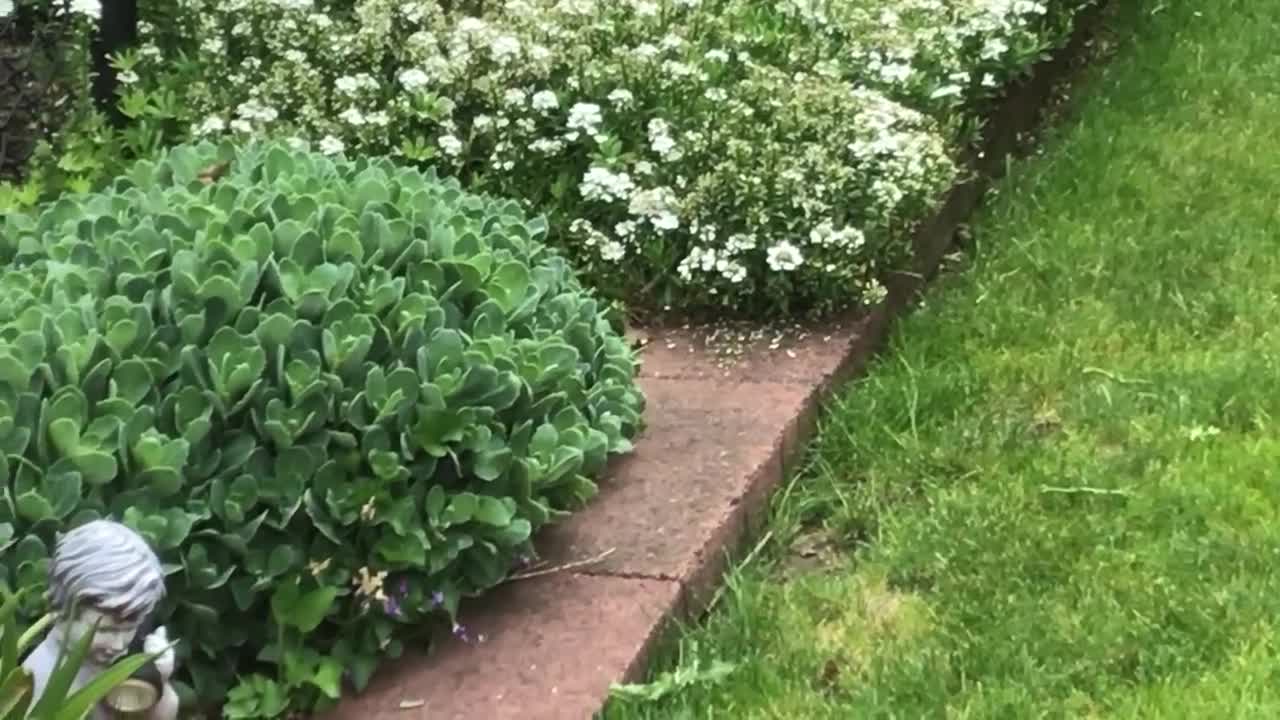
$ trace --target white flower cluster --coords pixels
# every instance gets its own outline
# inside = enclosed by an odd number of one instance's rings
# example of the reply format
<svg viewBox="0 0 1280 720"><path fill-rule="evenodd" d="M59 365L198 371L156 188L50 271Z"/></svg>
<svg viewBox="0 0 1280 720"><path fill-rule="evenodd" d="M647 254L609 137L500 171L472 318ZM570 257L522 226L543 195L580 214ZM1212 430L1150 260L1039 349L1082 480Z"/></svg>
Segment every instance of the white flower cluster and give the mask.
<svg viewBox="0 0 1280 720"><path fill-rule="evenodd" d="M912 97L919 108L951 107L991 92L1018 71L1042 49L1044 19L1053 13L1048 4L1032 0L899 0L890 7L874 10L839 3L833 9L836 15L824 29L834 37L854 39L847 52L865 66L878 85L891 88L895 94ZM1055 4L1078 8L1085 0Z"/></svg>
<svg viewBox="0 0 1280 720"><path fill-rule="evenodd" d="M199 136L233 132L274 133L314 140L321 153L393 153L410 162L432 163L559 218L551 233L594 279L615 288L657 288L693 304L773 306L830 305L878 296L875 274L888 260L885 248L903 248L902 230L921 217L955 178L954 158L958 112L1031 62L1088 0L896 0L892 3L728 0L505 0L485 4L411 0L353 0L351 12L330 12L309 0L176 0L179 21L153 33L182 33L156 46L183 45L209 69L197 78L156 55L139 60L140 86L175 92Z"/></svg>

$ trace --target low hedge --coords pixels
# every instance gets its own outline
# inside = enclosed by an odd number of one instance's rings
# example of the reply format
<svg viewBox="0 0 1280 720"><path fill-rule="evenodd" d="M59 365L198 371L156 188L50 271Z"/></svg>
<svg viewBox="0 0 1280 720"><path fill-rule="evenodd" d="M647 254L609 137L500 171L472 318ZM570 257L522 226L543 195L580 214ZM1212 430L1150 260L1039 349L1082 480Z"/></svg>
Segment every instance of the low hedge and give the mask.
<svg viewBox="0 0 1280 720"><path fill-rule="evenodd" d="M995 95L1066 37L1078 12L1095 0L613 0L411 0L237 0L142 1L141 45L123 57L121 108L135 121L128 134L86 136L72 148L75 157L112 158L190 137L294 136L328 152L392 153L547 214L550 242L566 251L592 286L641 310L754 318L832 311L878 300L884 290L877 280L908 251L910 232L958 177L957 163Z"/></svg>
<svg viewBox="0 0 1280 720"><path fill-rule="evenodd" d="M628 451L644 402L633 381L634 358L598 302L578 284L566 260L543 245L544 221L527 218L515 203L463 193L455 182L379 160L339 160L267 143L236 148L205 143L174 148L156 162L141 161L100 193L65 197L37 212L7 216L0 232L0 539L5 577L12 586L41 586L55 532L101 515L119 516L150 539L166 563L170 596L162 614L179 646L181 676L200 700L226 703L228 717L257 717L323 705L338 696L341 677L363 687L380 659L400 653L404 628L454 616L459 602L501 582L530 549L530 534L587 499L610 454Z"/></svg>

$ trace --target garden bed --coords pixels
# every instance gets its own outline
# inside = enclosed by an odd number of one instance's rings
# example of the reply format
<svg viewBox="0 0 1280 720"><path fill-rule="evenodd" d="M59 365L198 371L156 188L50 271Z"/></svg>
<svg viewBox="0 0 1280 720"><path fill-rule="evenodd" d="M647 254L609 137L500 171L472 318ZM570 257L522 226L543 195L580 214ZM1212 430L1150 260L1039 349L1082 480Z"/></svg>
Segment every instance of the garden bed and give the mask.
<svg viewBox="0 0 1280 720"><path fill-rule="evenodd" d="M659 546L672 558L668 569L652 572L627 565L641 556L616 551L592 569L562 575L584 587L604 587L583 579L652 574L645 593L656 602L642 616L646 621L628 626L642 635L621 670L631 672L656 627L676 606L697 604L692 598L716 576L720 552L739 533L746 511L755 508L780 476L784 461L807 424L816 398L839 376L861 363L883 334L889 320L933 270L958 224L978 200L985 172L995 171L1014 127L1030 122L1037 84L1020 88L995 116L986 153L970 167L964 149L978 130L976 108L990 107L1002 84L1022 75L1030 61L1059 43L1080 3L1072 3L1052 12L1037 3L1009 0L1007 12L1025 15L1024 22L982 30L985 4L957 2L947 6L974 31L960 42L939 45L947 51L936 57L910 43L920 40L913 30L900 38L877 35L873 27L884 18L871 3L846 17L833 19L799 12L805 2L752 14L753 3L717 2L704 4L683 0L661 5L637 0L594 14L592 2L478 4L458 3L451 14L430 15L427 4L404 6L427 14L409 16L387 4L370 1L347 13L336 3L323 4L334 15L321 23L311 3L250 0L221 7L191 0L168 8L172 14L144 16L143 45L121 59L122 109L135 123L123 133L96 136L84 146L93 148L102 173L111 169L114 155L130 156L190 135L239 140L262 134L285 134L290 156L306 147L326 156L390 151L404 162L437 165L483 190L514 195L523 206L548 211L549 229L534 219L522 235L540 235L545 228L553 243L579 263L590 283L608 296L627 299L648 317L674 313L700 315L709 313L781 317L790 312L819 311L838 317L840 310L876 308L856 321L811 334L800 345L772 347L766 355L749 354L747 364L756 374L717 358L714 367L703 363L706 357L692 347L705 338L653 331L647 373L663 373L659 355L668 350L691 362L670 377L648 376L642 382L664 406L655 409L658 424L666 411L682 418L674 427L656 424L648 437L678 437L683 446L645 449L632 462L642 469L654 454L666 458L657 482L610 482L604 499L548 537L563 539L558 548L547 549L551 561L578 562L584 548L598 547L601 555L624 541L603 547L584 526L619 507L616 494L637 493L645 500L662 499L666 511L685 488L672 489L671 479L688 469L671 463L683 453L727 455L743 437L761 438L743 458L757 458L754 468L730 485L721 482L724 464L709 460L700 479L713 489L682 509L678 526L693 535L670 534ZM107 204L141 202L127 193L132 186L161 186L166 193L201 192L192 182L209 184L211 206L192 214L212 232L249 231L256 219L274 225L307 201L290 195L282 207L265 177L275 177L293 165L259 157L242 174L234 162L230 170L238 188L251 188L247 193L225 199L217 193L227 168L204 161L238 157L185 148L156 165L144 162L130 168L96 204L80 210L96 217ZM213 638L196 627L211 607L233 608L247 618L257 611L263 623L282 631L298 621L262 599L280 588L234 585L224 592L220 572L235 569L225 553L214 559L181 539L165 549L185 589L172 609L180 630L195 639L196 661L206 677L195 685L207 699L223 700L236 667L233 660L249 639L239 632ZM348 678L363 683L383 650L394 655L403 643L386 617L364 617L372 605L343 597L343 615L315 637L289 631L299 653L280 670L279 685L289 685L313 702L336 694L336 666L360 665ZM455 618L462 586L473 591L500 581L508 570L491 562L452 564L456 555L443 562L457 581L439 602L427 583L413 583L410 595L398 596L412 611ZM818 55L831 52L832 43L866 32L870 42L922 57L920 74L903 76L902 60L878 54L874 71L860 65L831 65L819 74L801 70ZM530 74L503 91L510 68L500 57L514 45L535 62L556 34L526 19L533 5L573 29L573 36L592 38L588 44L547 59L547 68L532 63ZM261 497L243 482L231 498L225 485L209 496L219 519L197 529L235 545L220 533L245 521L238 505L228 517L227 502L267 500L283 513L275 530L284 532L294 514L275 490ZM254 546L249 571L283 577L320 578L329 566L311 549L282 555ZM217 265L260 252L238 242L209 256L218 260L207 268L184 261L183 270L197 279L183 285L184 291L227 293L228 268ZM254 674L235 690L236 709L249 715L280 700L275 680ZM470 288L475 270L483 280L492 260L469 257L479 251L472 240L491 231L487 220L470 235L460 226L467 257L449 263L449 278ZM382 203L392 208L384 217L396 222L414 206L394 191L364 188L344 188L342 194L358 196L364 205ZM441 89L429 92L411 70L446 72L450 60L476 62L475 77L435 78ZM311 423L287 409L265 407L252 420L253 431L278 443L270 422ZM412 58L412 67L400 55L425 25L440 31L430 55ZM937 22L937 2L903 2L902 24ZM647 78L634 86L622 87L632 77L604 61L597 67L586 61L616 46L633 50L617 67ZM755 424L744 419L756 411L761 384L776 382L773 413ZM348 552L332 577L324 576L321 585L343 586L363 566ZM556 151L504 159L499 146L531 146L539 139L557 142ZM168 538L171 526L184 524L167 515L158 520L144 512L130 520ZM452 439L447 451L484 454L492 450L485 438L469 437ZM649 514L624 512L612 525L644 531L646 519L661 518L658 508ZM275 650L255 639L249 645L259 669L273 667ZM215 72L198 61L170 62L185 50L188 57L212 57L235 68L235 73ZM624 450L627 444L616 421L603 420L611 450ZM719 438L698 434L710 426L704 420L723 416L733 428ZM386 455L391 438L379 438L370 449L382 453L373 472L391 471ZM75 214L65 205L44 208L53 224L71 222ZM581 499L590 491L588 478L576 475L566 495ZM105 240L121 229L99 217L81 232L96 233L100 224ZM958 178L964 178L928 222L919 221L935 209L935 200ZM207 348L231 362L244 343L241 337L234 347ZM784 178L756 194L750 190L751 178ZM520 542L517 531L501 541L503 558L515 551ZM723 25L742 21L754 31L742 40ZM834 179L816 197L799 186L823 182L829 172ZM320 191L299 177L291 190L307 196ZM737 119L717 115L721 102L742 110ZM503 103L515 98L507 90L519 91L519 101L501 123ZM474 460L460 479L480 487L487 479L472 475ZM801 257L824 257L823 265L801 269ZM181 435L170 407L164 432ZM600 77L568 71L580 64L598 69ZM532 630L556 643L555 625ZM469 21L461 16L486 7L484 20ZM235 324L237 334L263 319L255 317ZM421 665L406 663L391 670L393 678ZM494 208L502 204L486 197L466 202ZM397 535L403 535L403 518L387 518ZM361 628L350 643L339 629L353 626ZM794 365L791 355L811 356L811 366ZM484 134L487 128L509 128L510 137ZM619 367L612 380L624 387L629 378ZM892 272L910 257L915 259L910 272ZM590 674L591 692L597 701L599 674ZM728 175L717 175L726 157L733 158ZM426 217L424 235L442 232ZM757 111L767 116L767 123L744 120ZM614 663L604 673L614 680L622 674ZM411 280L429 283L434 275L425 271ZM749 235L769 236L770 242L745 242ZM444 315L449 322L459 321L463 308ZM196 331L183 330L183 337L210 340ZM358 225L340 228L363 235L363 218ZM499 215L515 217L515 208L503 205ZM489 322L482 314L465 318L467 323ZM503 633L489 641L511 643L511 634ZM288 385L287 375L277 372L272 382ZM326 168L313 154L306 167ZM372 231L403 240L398 230ZM801 35L814 44L782 42ZM675 198L674 188L689 189L686 199ZM729 133L712 133L723 118ZM350 173L359 174L368 161L360 160ZM656 548L633 538L632 548ZM548 613L560 613L553 604L540 604ZM537 516L540 525L550 513L544 507ZM207 513L209 508L187 508L181 512ZM863 47L858 63L872 62ZM797 248L806 242L812 245L809 256ZM270 292L300 288L283 283ZM698 394L691 383L710 382ZM307 263L316 259L315 253L301 251ZM406 570L404 563L392 562L390 570ZM531 580L542 587L560 580ZM387 701L386 695L372 695L370 702ZM730 406L696 404L711 399ZM349 240L341 251L356 254ZM439 288L441 300L455 291ZM585 371L595 381L599 367ZM309 45L292 46L303 35ZM713 75L724 83L705 85ZM360 506L353 517L363 517L366 509ZM865 86L863 91L850 91L854 83ZM966 82L950 76L964 71ZM26 574L39 570L34 559ZM348 330L345 317L333 319ZM281 232L292 239L296 227ZM360 62L371 63L362 76ZM568 506L557 499L555 511ZM203 602L212 593L218 603ZM478 675L501 676L482 669ZM835 151L823 143L839 142ZM445 104L443 97L463 98ZM562 448L541 447L552 454ZM405 142L388 144L393 136Z"/></svg>

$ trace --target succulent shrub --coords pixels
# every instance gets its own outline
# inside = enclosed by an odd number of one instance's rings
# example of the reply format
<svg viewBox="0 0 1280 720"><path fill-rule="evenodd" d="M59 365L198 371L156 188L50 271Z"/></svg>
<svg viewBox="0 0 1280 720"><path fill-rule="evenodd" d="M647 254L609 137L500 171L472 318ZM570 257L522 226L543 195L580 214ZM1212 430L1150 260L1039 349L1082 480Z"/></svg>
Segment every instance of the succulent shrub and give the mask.
<svg viewBox="0 0 1280 720"><path fill-rule="evenodd" d="M459 601L502 582L518 559L531 553L531 533L588 498L609 454L628 451L644 402L633 381L634 358L598 301L578 283L567 261L541 243L545 222L526 217L516 204L462 192L455 182L381 159L348 161L265 143L236 147L207 144L178 146L156 160L140 161L102 192L64 197L34 213L9 215L0 229L0 542L2 571L13 586L41 586L55 532L98 516L119 517L150 539L166 564L170 597L160 617L178 642L179 674L202 700L230 701L227 712L251 717L336 699L343 676L361 688L381 658L400 652L404 628L455 616ZM40 612L38 593L30 593L27 613Z"/></svg>

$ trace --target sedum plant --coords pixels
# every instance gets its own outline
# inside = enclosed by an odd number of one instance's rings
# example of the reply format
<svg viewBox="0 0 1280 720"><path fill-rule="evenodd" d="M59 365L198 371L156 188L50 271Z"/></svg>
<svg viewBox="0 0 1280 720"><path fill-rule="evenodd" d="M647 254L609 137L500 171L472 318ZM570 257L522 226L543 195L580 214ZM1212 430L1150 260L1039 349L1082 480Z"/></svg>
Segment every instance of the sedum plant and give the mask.
<svg viewBox="0 0 1280 720"><path fill-rule="evenodd" d="M100 515L119 517L146 536L166 563L170 596L160 618L178 641L179 667L199 699L227 703L227 715L251 717L325 705L339 696L343 679L362 688L381 658L400 653L405 628L455 616L460 601L498 584L531 549L531 534L589 498L610 454L628 451L643 407L631 351L563 258L543 246L544 221L525 217L516 204L463 193L455 183L381 159L351 161L260 143L239 148L205 144L178 146L156 161L141 161L101 193L67 196L33 213L9 215L0 232L0 499L0 556L10 584L42 586L54 532Z"/></svg>

